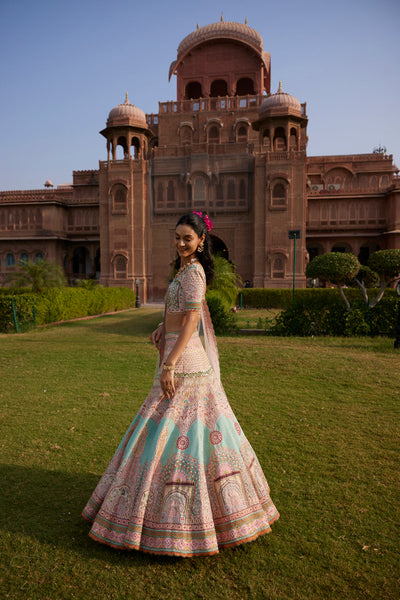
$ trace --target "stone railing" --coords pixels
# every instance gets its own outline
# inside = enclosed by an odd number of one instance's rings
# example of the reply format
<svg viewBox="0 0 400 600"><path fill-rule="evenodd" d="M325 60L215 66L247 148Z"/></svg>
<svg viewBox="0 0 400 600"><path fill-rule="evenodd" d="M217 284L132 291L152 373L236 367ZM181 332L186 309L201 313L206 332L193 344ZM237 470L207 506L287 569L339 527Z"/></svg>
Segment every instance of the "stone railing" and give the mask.
<svg viewBox="0 0 400 600"><path fill-rule="evenodd" d="M245 96L230 96L214 98L202 98L190 100L159 102L159 115L190 112L230 111L235 110L242 110L257 109L268 96L263 95L249 95ZM154 122L154 115L148 115L148 117L153 117L150 122Z"/></svg>

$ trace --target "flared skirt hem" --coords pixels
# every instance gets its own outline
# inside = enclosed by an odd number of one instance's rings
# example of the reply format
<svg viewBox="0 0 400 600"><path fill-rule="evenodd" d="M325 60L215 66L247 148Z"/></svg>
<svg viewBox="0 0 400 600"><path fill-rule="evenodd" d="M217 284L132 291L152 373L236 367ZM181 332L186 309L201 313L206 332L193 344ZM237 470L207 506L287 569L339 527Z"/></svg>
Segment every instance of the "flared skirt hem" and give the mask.
<svg viewBox="0 0 400 600"><path fill-rule="evenodd" d="M269 520L268 526L249 536L227 542L219 543L218 548L184 552L186 551L172 550L169 548L162 548L152 549L140 544L128 543L121 544L105 538L91 531L89 533L89 537L95 541L101 543L114 549L132 551L140 551L149 554L175 557L179 558L202 557L212 556L218 554L222 550L239 546L240 545L251 542L264 535L271 533L271 525L279 519L279 512ZM95 519L92 519L82 512L82 517L87 521L93 523Z"/></svg>

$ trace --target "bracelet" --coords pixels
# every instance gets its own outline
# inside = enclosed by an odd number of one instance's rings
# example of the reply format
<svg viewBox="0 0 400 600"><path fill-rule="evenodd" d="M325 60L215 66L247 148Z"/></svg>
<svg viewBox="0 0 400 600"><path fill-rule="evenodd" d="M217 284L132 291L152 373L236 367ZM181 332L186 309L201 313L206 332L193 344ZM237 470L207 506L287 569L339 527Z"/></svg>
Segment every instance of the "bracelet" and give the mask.
<svg viewBox="0 0 400 600"><path fill-rule="evenodd" d="M172 365L168 365L165 363L163 363L162 367L164 371L174 371L175 367Z"/></svg>

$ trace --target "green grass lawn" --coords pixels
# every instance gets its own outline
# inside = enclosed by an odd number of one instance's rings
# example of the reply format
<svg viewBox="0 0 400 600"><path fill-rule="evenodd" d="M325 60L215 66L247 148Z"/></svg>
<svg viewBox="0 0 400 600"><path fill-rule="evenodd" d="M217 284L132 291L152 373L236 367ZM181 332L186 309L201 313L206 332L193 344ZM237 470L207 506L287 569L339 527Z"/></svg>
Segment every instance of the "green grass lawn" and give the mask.
<svg viewBox="0 0 400 600"><path fill-rule="evenodd" d="M130 600L139 599L192 600L248 599L295 600L398 599L399 550L398 425L400 390L400 354L389 339L323 338L219 337L222 380L232 406L266 473L272 498L281 514L270 535L212 557L180 559L113 550L92 541L87 535L90 526L79 514L152 384L157 354L149 342L149 333L160 320L160 311L146 308L17 335L0 335L1 492L0 497L0 597L27 600Z"/></svg>
<svg viewBox="0 0 400 600"><path fill-rule="evenodd" d="M282 309L241 309L235 315L236 325L239 329L243 328L254 329L269 329L274 323L276 318L280 313Z"/></svg>

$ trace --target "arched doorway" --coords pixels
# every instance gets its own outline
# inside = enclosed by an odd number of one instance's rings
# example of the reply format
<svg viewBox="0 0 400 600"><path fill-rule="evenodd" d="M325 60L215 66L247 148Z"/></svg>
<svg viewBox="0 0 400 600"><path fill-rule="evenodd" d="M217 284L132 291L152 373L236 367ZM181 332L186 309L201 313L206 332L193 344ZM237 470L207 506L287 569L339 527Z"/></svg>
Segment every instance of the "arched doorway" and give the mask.
<svg viewBox="0 0 400 600"><path fill-rule="evenodd" d="M373 252L377 251L381 248L375 243L371 242L369 243L363 244L360 248L360 250L358 256L359 261L362 265L366 265L368 264L368 260L370 256Z"/></svg>
<svg viewBox="0 0 400 600"><path fill-rule="evenodd" d="M94 270L95 276L97 280L100 278L101 271L100 262L100 248L98 248L95 255L94 262Z"/></svg>
<svg viewBox="0 0 400 600"><path fill-rule="evenodd" d="M75 248L73 255L72 262L72 268L74 276L79 276L84 279L92 273L92 267L89 250L85 247L83 246Z"/></svg>
<svg viewBox="0 0 400 600"><path fill-rule="evenodd" d="M211 249L213 255L217 255L221 256L227 260L229 260L229 253L228 249L226 245L221 239L214 235L210 235L212 247Z"/></svg>

